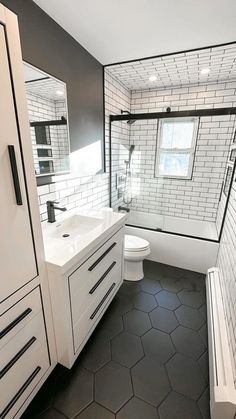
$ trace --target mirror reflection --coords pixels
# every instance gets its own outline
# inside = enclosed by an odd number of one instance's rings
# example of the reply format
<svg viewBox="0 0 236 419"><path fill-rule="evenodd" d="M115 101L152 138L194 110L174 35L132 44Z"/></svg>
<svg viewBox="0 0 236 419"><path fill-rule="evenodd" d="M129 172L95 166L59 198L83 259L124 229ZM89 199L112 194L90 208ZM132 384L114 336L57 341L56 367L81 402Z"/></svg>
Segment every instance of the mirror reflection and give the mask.
<svg viewBox="0 0 236 419"><path fill-rule="evenodd" d="M66 84L46 73L32 66L27 63L23 63L25 81L30 125L31 138L32 142L35 173L37 177L55 174L64 174L70 172L70 161L69 157L70 153L67 104Z"/></svg>

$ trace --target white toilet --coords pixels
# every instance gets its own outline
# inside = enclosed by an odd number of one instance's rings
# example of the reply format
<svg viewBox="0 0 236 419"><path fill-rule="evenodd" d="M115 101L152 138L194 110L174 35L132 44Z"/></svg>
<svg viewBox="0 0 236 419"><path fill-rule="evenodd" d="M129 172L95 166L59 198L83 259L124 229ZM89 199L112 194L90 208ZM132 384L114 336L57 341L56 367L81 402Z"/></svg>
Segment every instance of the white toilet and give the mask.
<svg viewBox="0 0 236 419"><path fill-rule="evenodd" d="M131 281L138 281L142 279L144 275L143 272L143 261L150 253L150 245L148 241L139 237L131 235L125 235L124 244L124 279Z"/></svg>

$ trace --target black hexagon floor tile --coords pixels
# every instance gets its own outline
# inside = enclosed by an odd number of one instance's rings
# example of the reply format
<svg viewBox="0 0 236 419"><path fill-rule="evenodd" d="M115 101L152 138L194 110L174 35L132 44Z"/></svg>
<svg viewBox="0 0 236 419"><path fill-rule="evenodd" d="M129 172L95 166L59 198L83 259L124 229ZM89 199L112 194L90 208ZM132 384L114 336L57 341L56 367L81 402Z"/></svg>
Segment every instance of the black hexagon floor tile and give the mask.
<svg viewBox="0 0 236 419"><path fill-rule="evenodd" d="M194 308L199 308L204 302L203 297L202 299L201 293L197 291L189 290L184 289L178 293L178 297L180 300L182 304L193 307Z"/></svg>
<svg viewBox="0 0 236 419"><path fill-rule="evenodd" d="M140 283L141 289L145 292L146 292L150 294L155 294L159 292L162 289L159 281L154 279L148 278L145 277Z"/></svg>
<svg viewBox="0 0 236 419"><path fill-rule="evenodd" d="M156 306L157 308L157 303L155 297L152 295L148 293L142 291L140 292L134 296L133 300L133 304L134 308L135 308L148 313L148 312L152 311Z"/></svg>
<svg viewBox="0 0 236 419"><path fill-rule="evenodd" d="M53 408L50 408L41 415L40 416L41 419L67 419L67 416L66 416L60 412Z"/></svg>
<svg viewBox="0 0 236 419"><path fill-rule="evenodd" d="M112 339L111 344L112 359L117 362L126 367L130 368L140 360L144 355L143 349L142 347L141 340L139 337L125 331Z"/></svg>
<svg viewBox="0 0 236 419"><path fill-rule="evenodd" d="M108 362L111 360L110 342L107 338L96 337L99 335L92 335L89 342L88 342L80 356L80 361L82 366L91 372L95 372Z"/></svg>
<svg viewBox="0 0 236 419"><path fill-rule="evenodd" d="M165 369L163 365L156 362L149 358L145 357L137 364L133 367L131 371L135 395L148 403L152 404L155 407L159 405L169 392L171 388L169 382Z"/></svg>
<svg viewBox="0 0 236 419"><path fill-rule="evenodd" d="M207 307L205 303L198 309L202 316L205 320L206 322L207 320Z"/></svg>
<svg viewBox="0 0 236 419"><path fill-rule="evenodd" d="M152 311L149 315L150 315L151 322L153 327L167 333L171 333L179 324L173 311L160 307L158 307Z"/></svg>
<svg viewBox="0 0 236 419"><path fill-rule="evenodd" d="M180 326L172 332L171 335L172 340L175 346L176 350L184 355L197 359L206 351L206 347L204 344L202 339L197 332L191 329L183 327L184 326Z"/></svg>
<svg viewBox="0 0 236 419"><path fill-rule="evenodd" d="M168 374L171 384L173 390L181 394L191 398L192 400L196 400L200 397L206 386L206 381L203 376L201 371L196 361L180 354L175 354L174 357L169 360L166 365L167 370Z"/></svg>
<svg viewBox="0 0 236 419"><path fill-rule="evenodd" d="M103 407L98 404L94 402L88 406L85 410L77 416L76 417L75 419L115 419L115 415Z"/></svg>
<svg viewBox="0 0 236 419"><path fill-rule="evenodd" d="M200 312L196 309L183 305L182 305L174 311L178 320L181 325L198 331L205 322Z"/></svg>
<svg viewBox="0 0 236 419"><path fill-rule="evenodd" d="M208 339L208 335L207 326L205 323L199 330L200 331L198 331L200 335L206 346L207 346Z"/></svg>
<svg viewBox="0 0 236 419"><path fill-rule="evenodd" d="M159 280L166 277L166 266L168 265L164 265L159 263L155 263L149 260L144 260L143 264L144 272L144 276L151 279L158 280Z"/></svg>
<svg viewBox="0 0 236 419"><path fill-rule="evenodd" d="M119 419L158 419L159 417L156 408L139 399L135 397L134 397L129 401L128 401L126 405L117 413L116 418Z"/></svg>
<svg viewBox="0 0 236 419"><path fill-rule="evenodd" d="M159 406L158 411L161 419L202 419L200 411L196 403L188 398L182 395L172 391L167 397L161 405Z"/></svg>
<svg viewBox="0 0 236 419"><path fill-rule="evenodd" d="M182 290L183 288L183 284L181 278L173 278L167 277L161 280L161 282L162 288L166 290L171 292L176 293Z"/></svg>
<svg viewBox="0 0 236 419"><path fill-rule="evenodd" d="M145 355L150 358L151 358L157 362L163 363L167 361L170 357L174 355L175 351L173 344L169 335L161 331L154 329L152 329L144 335L141 339L142 339Z"/></svg>
<svg viewBox="0 0 236 419"><path fill-rule="evenodd" d="M205 351L198 360L198 365L199 365L203 375L208 382L209 376L209 364L208 351Z"/></svg>
<svg viewBox="0 0 236 419"><path fill-rule="evenodd" d="M131 383L130 370L127 368L118 364L112 361L107 364L95 374L95 399L98 403L115 413L133 396L132 384Z"/></svg>
<svg viewBox="0 0 236 419"><path fill-rule="evenodd" d="M121 332L123 331L123 324L122 317L117 315L110 316L108 311L100 321L97 327L94 332L97 338L98 337L105 339L111 339Z"/></svg>
<svg viewBox="0 0 236 419"><path fill-rule="evenodd" d="M210 411L210 407L209 400L210 399L209 388L207 388L201 396L198 401L198 405L202 415L203 419L211 419Z"/></svg>
<svg viewBox="0 0 236 419"><path fill-rule="evenodd" d="M120 294L124 294L130 296L134 295L140 291L141 290L139 282L131 281L127 281L125 280L122 285L122 286L119 291Z"/></svg>
<svg viewBox="0 0 236 419"><path fill-rule="evenodd" d="M144 261L145 278L138 283L124 282L75 364L70 371L58 365L21 418L24 419L63 419L72 417L78 419L114 419L116 414L117 419L176 419L180 418L197 419L200 410L203 419L209 419L209 392L204 390L208 384L208 361L207 350L201 354L203 345L207 348L206 303L195 309L200 299L205 300L205 276L200 274L149 261ZM169 313L174 313L181 325L169 334L153 327L149 320L151 317L155 325L169 331L170 318ZM117 361L110 361L109 348L112 344L113 354ZM185 304L183 306L175 293L180 293ZM134 398L131 375L134 383L135 396ZM136 362L130 369L120 364L132 366ZM159 416L157 409L159 405Z"/></svg>
<svg viewBox="0 0 236 419"><path fill-rule="evenodd" d="M71 371L67 370L56 384L57 386L57 391L53 405L55 408L70 418L73 417L93 401L93 374L85 369L83 369L80 365L78 360Z"/></svg>
<svg viewBox="0 0 236 419"><path fill-rule="evenodd" d="M157 293L155 297L159 306L160 306L167 309L174 310L180 306L181 304L180 300L179 299L175 293L166 290L162 290L158 294Z"/></svg>
<svg viewBox="0 0 236 419"><path fill-rule="evenodd" d="M123 316L124 326L125 330L126 330L131 333L141 336L149 330L151 329L151 323L148 314L139 310L135 309L133 309L127 313Z"/></svg>
<svg viewBox="0 0 236 419"><path fill-rule="evenodd" d="M110 305L107 311L107 314L112 315L110 316L123 315L124 314L133 308L132 300L129 295L123 294L119 292L118 292Z"/></svg>

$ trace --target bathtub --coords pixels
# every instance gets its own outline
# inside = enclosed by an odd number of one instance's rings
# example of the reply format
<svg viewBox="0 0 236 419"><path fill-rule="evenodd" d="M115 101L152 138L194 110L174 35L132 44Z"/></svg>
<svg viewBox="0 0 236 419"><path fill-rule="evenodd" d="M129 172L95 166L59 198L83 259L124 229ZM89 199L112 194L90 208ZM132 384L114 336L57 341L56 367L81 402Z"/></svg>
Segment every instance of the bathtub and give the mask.
<svg viewBox="0 0 236 419"><path fill-rule="evenodd" d="M184 219L176 217L164 216L160 216L148 213L136 212L131 210L127 216L126 227L126 234L136 235L149 241L151 250L151 253L148 259L158 262L202 273L206 273L208 268L215 266L219 245L217 241L217 231L214 223L195 220Z"/></svg>

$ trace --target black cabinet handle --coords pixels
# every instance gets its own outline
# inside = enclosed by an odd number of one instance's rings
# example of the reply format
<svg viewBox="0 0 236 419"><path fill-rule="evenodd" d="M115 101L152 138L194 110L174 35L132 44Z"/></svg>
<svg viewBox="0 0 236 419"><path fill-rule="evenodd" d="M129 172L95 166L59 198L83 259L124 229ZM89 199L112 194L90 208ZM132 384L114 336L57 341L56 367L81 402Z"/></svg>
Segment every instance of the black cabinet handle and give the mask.
<svg viewBox="0 0 236 419"><path fill-rule="evenodd" d="M115 241L99 258L87 269L90 271L92 271L102 260L112 249L113 248L115 247L117 243Z"/></svg>
<svg viewBox="0 0 236 419"><path fill-rule="evenodd" d="M38 365L36 368L30 376L25 382L19 390L5 408L0 414L0 419L4 419L15 404L27 388L39 372L41 369L40 365L39 367Z"/></svg>
<svg viewBox="0 0 236 419"><path fill-rule="evenodd" d="M108 274L113 268L116 264L115 260L110 266L100 278L92 288L89 292L89 294L93 294L94 292L101 283L105 278Z"/></svg>
<svg viewBox="0 0 236 419"><path fill-rule="evenodd" d="M0 369L0 379L4 378L3 377L14 365L21 357L30 347L36 340L36 337L32 337L22 348L7 364L1 371Z"/></svg>
<svg viewBox="0 0 236 419"><path fill-rule="evenodd" d="M19 179L17 166L15 152L14 145L8 145L8 150L10 161L11 168L13 180L14 188L15 192L16 200L17 205L23 205L21 192Z"/></svg>
<svg viewBox="0 0 236 419"><path fill-rule="evenodd" d="M28 308L14 320L5 328L1 331L0 332L0 339L1 339L8 333L19 323L28 315L32 312L32 309L30 308Z"/></svg>
<svg viewBox="0 0 236 419"><path fill-rule="evenodd" d="M91 320L96 316L97 312L98 312L113 289L115 287L116 283L113 283L109 289L100 302L90 317Z"/></svg>

